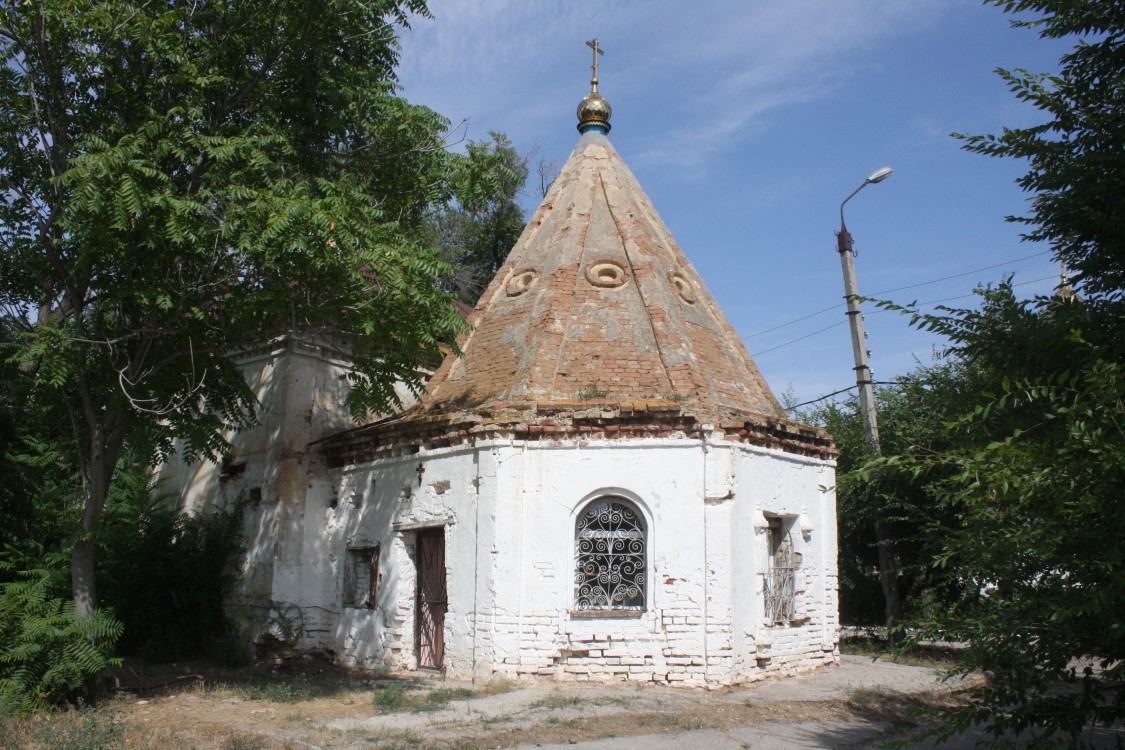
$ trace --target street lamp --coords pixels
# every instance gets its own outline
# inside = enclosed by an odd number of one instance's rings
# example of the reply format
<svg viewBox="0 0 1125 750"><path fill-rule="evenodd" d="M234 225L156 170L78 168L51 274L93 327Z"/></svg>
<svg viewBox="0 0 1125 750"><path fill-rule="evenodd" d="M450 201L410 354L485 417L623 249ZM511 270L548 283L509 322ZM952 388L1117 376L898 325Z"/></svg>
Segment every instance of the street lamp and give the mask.
<svg viewBox="0 0 1125 750"><path fill-rule="evenodd" d="M883 167L874 172L840 204L840 229L837 234L838 246L843 272L847 310L850 326L860 406L864 422L865 436L875 455L881 455L872 379L868 359L868 355L854 267L853 237L847 230L844 219L844 205L867 185L881 182L892 174L891 167Z"/></svg>
<svg viewBox="0 0 1125 750"><path fill-rule="evenodd" d="M881 454L872 378L870 369L854 265L853 237L847 230L844 220L844 205L867 185L881 182L892 174L891 167L884 167L875 171L840 204L840 229L837 235L837 247L841 260L855 365L856 379L866 438L875 456ZM885 622L890 632L900 620L902 612L897 577L897 559L882 514L876 514L875 523L880 580L885 606Z"/></svg>

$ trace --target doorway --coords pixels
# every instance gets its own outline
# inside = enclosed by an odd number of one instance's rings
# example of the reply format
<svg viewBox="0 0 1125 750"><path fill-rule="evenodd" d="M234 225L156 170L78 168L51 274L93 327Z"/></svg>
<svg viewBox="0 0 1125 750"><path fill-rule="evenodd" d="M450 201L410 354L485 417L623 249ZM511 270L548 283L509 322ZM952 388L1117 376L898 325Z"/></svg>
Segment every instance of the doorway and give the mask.
<svg viewBox="0 0 1125 750"><path fill-rule="evenodd" d="M444 624L447 607L445 552L445 537L443 528L419 530L417 538L416 638L419 669L441 669L443 665L444 649Z"/></svg>

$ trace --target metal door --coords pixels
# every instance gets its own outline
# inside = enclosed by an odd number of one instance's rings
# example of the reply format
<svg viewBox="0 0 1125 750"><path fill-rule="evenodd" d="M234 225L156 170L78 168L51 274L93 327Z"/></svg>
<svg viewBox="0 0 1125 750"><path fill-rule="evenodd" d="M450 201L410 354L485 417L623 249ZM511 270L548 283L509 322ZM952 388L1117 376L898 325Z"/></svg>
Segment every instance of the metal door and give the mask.
<svg viewBox="0 0 1125 750"><path fill-rule="evenodd" d="M434 529L420 532L417 538L417 559L418 563L417 578L416 636L419 668L441 669L443 665L444 647L444 622L447 604L444 529Z"/></svg>

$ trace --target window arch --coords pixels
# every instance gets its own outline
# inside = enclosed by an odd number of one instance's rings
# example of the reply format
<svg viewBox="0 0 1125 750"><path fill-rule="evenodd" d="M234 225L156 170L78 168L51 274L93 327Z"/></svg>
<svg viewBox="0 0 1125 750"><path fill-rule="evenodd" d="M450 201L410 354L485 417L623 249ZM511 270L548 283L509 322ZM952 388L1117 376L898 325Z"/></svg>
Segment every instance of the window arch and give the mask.
<svg viewBox="0 0 1125 750"><path fill-rule="evenodd" d="M646 605L647 534L644 517L634 504L620 497L608 496L594 500L579 513L575 527L575 609L581 611L614 610L644 610Z"/></svg>

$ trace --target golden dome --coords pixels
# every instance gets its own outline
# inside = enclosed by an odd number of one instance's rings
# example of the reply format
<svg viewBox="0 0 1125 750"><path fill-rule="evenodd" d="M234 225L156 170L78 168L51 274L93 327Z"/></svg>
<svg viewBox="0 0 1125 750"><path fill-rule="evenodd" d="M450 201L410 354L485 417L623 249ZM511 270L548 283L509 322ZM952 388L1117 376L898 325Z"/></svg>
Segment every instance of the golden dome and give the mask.
<svg viewBox="0 0 1125 750"><path fill-rule="evenodd" d="M577 127L580 132L585 132L588 127L601 127L607 134L611 127L609 122L612 114L612 109L607 100L594 90L584 97L577 108L577 115L579 122Z"/></svg>

